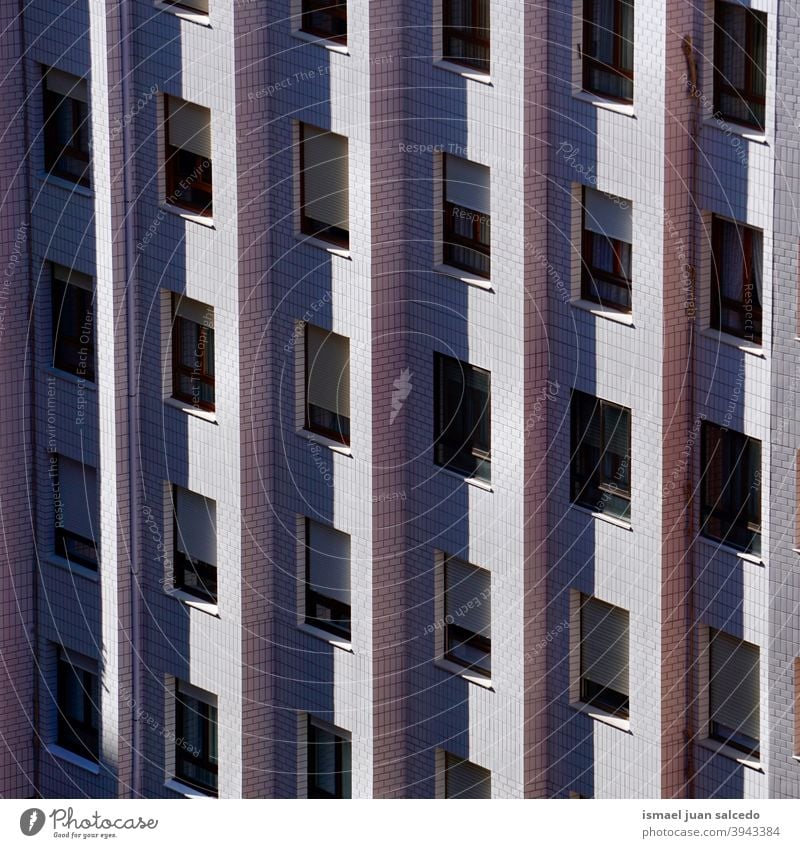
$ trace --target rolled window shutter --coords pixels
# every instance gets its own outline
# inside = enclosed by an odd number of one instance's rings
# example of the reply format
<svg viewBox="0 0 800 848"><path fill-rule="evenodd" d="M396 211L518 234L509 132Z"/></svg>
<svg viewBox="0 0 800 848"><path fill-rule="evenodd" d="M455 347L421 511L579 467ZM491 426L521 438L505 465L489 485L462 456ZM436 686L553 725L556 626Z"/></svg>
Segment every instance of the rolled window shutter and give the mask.
<svg viewBox="0 0 800 848"><path fill-rule="evenodd" d="M214 501L179 487L176 496L177 530L177 549L195 560L216 566L216 505Z"/></svg>
<svg viewBox="0 0 800 848"><path fill-rule="evenodd" d="M199 13L207 15L209 10L209 4L208 0L167 0L170 4L190 9Z"/></svg>
<svg viewBox="0 0 800 848"><path fill-rule="evenodd" d="M614 197L590 188L584 188L584 220L586 229L606 236L611 239L617 239L628 244L632 244L632 205L630 201Z"/></svg>
<svg viewBox="0 0 800 848"><path fill-rule="evenodd" d="M167 96L166 101L167 106L168 140L170 145L196 154L206 159L211 159L211 118L209 109L177 98Z"/></svg>
<svg viewBox="0 0 800 848"><path fill-rule="evenodd" d="M346 604L350 604L350 537L346 534L313 521L309 521L309 538L307 542L309 547L310 583L313 589L328 597Z"/></svg>
<svg viewBox="0 0 800 848"><path fill-rule="evenodd" d="M48 90L71 98L85 103L89 103L88 88L86 80L53 68L46 71L45 80L45 85Z"/></svg>
<svg viewBox="0 0 800 848"><path fill-rule="evenodd" d="M581 608L581 675L594 683L625 695L629 694L629 616L628 612L593 598L586 598Z"/></svg>
<svg viewBox="0 0 800 848"><path fill-rule="evenodd" d="M446 770L445 781L447 798L476 799L491 799L491 772L468 761L450 754L446 754Z"/></svg>
<svg viewBox="0 0 800 848"><path fill-rule="evenodd" d="M760 717L759 652L758 647L717 631L713 634L710 645L710 719L757 740L760 734Z"/></svg>
<svg viewBox="0 0 800 848"><path fill-rule="evenodd" d="M192 299L178 295L174 295L174 306L176 315L189 320L199 325L212 329L214 328L214 308L208 305Z"/></svg>
<svg viewBox="0 0 800 848"><path fill-rule="evenodd" d="M58 468L61 501L63 505L63 523L65 529L87 539L93 540L97 531L97 485L95 469L64 457L59 457Z"/></svg>
<svg viewBox="0 0 800 848"><path fill-rule="evenodd" d="M349 207L348 138L303 124L302 133L303 155L304 214L309 218L327 225L349 230Z"/></svg>
<svg viewBox="0 0 800 848"><path fill-rule="evenodd" d="M307 333L306 367L308 376L308 393L307 402L346 418L350 416L350 380L349 357L349 339L308 324Z"/></svg>
<svg viewBox="0 0 800 848"><path fill-rule="evenodd" d="M578 437L580 441L579 447L601 449L601 412L600 405L596 398L580 393L576 393L576 410L578 417Z"/></svg>
<svg viewBox="0 0 800 848"><path fill-rule="evenodd" d="M89 276L65 267L57 265L53 265L53 277L57 280L91 292L94 290L93 279Z"/></svg>
<svg viewBox="0 0 800 848"><path fill-rule="evenodd" d="M486 215L491 215L490 190L490 168L459 157L448 155L446 159L446 200L455 205L479 212Z"/></svg>
<svg viewBox="0 0 800 848"><path fill-rule="evenodd" d="M490 639L491 617L490 572L454 558L449 558L446 564L446 615L453 617L452 623Z"/></svg>
<svg viewBox="0 0 800 848"><path fill-rule="evenodd" d="M629 422L630 418L628 410L609 405L604 405L602 410L604 418L604 433L606 450L620 456L626 456L629 451Z"/></svg>

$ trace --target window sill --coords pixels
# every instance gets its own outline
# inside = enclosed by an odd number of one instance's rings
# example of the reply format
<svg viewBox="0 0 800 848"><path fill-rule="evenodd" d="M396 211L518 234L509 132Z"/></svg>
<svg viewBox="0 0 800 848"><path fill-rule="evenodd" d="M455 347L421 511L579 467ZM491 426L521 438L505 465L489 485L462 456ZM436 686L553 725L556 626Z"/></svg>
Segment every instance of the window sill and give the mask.
<svg viewBox="0 0 800 848"><path fill-rule="evenodd" d="M330 254L340 258L352 261L352 255L349 248L345 248L319 238L301 233L296 233L296 239L302 244L324 250Z"/></svg>
<svg viewBox="0 0 800 848"><path fill-rule="evenodd" d="M710 738L698 739L698 744L702 747L714 753L735 761L741 765L764 774L765 770L760 760L754 759L722 742Z"/></svg>
<svg viewBox="0 0 800 848"><path fill-rule="evenodd" d="M183 9L172 4L160 2L155 0L154 7L158 10L172 14L179 19L211 28L211 25L209 16Z"/></svg>
<svg viewBox="0 0 800 848"><path fill-rule="evenodd" d="M47 752L55 757L78 767L95 775L99 775L101 770L99 763L87 759L55 744L51 744L46 747Z"/></svg>
<svg viewBox="0 0 800 848"><path fill-rule="evenodd" d="M464 483L472 486L483 491L493 493L494 490L490 483L474 478L440 465L434 464L439 471Z"/></svg>
<svg viewBox="0 0 800 848"><path fill-rule="evenodd" d="M165 588L165 594L181 602L185 605L216 618L220 618L217 604L202 600L187 592L177 589L173 589Z"/></svg>
<svg viewBox="0 0 800 848"><path fill-rule="evenodd" d="M218 425L216 413L199 409L191 405L172 397L164 398L164 404L180 411L186 414L214 424Z"/></svg>
<svg viewBox="0 0 800 848"><path fill-rule="evenodd" d="M292 31L292 36L297 39L304 42L314 44L331 52L338 53L342 55L350 55L350 51L348 46L331 41L321 36L298 29Z"/></svg>
<svg viewBox="0 0 800 848"><path fill-rule="evenodd" d="M699 537L706 542L715 546L715 549L725 553L732 554L743 561L763 567L767 565L761 555L755 555L744 551L720 541L706 536L701 533Z"/></svg>
<svg viewBox="0 0 800 848"><path fill-rule="evenodd" d="M584 714L597 721L603 723L632 735L630 720L622 718L606 712L594 706L581 702L573 702L569 706L577 712Z"/></svg>
<svg viewBox="0 0 800 848"><path fill-rule="evenodd" d="M607 514L606 513L596 512L580 504L574 502L571 504L573 509L591 516L596 519L604 521L625 530L632 532L633 528L631 523Z"/></svg>
<svg viewBox="0 0 800 848"><path fill-rule="evenodd" d="M433 61L433 66L447 72L454 73L465 79L490 86L492 86L491 76L476 70L471 70L465 66L443 59Z"/></svg>
<svg viewBox="0 0 800 848"><path fill-rule="evenodd" d="M193 799L197 799L218 800L214 797L182 783L175 778L171 778L164 783L165 788L169 789L181 795L186 798Z"/></svg>
<svg viewBox="0 0 800 848"><path fill-rule="evenodd" d="M452 676L461 678L468 682L479 686L490 691L495 691L491 678L485 677L444 658L438 658L434 660L434 665Z"/></svg>
<svg viewBox="0 0 800 848"><path fill-rule="evenodd" d="M296 431L298 435L306 440L327 448L334 452L344 456L352 457L353 455L351 447L335 440L308 430L302 428Z"/></svg>
<svg viewBox="0 0 800 848"><path fill-rule="evenodd" d="M701 331L701 336L717 341L721 343L738 349L745 353L766 359L766 355L762 346L750 343L736 336L711 328L706 328Z"/></svg>
<svg viewBox="0 0 800 848"><path fill-rule="evenodd" d="M581 89L573 90L573 98L580 101L588 103L596 107L617 113L632 118L636 118L635 110L633 104L621 103Z"/></svg>
<svg viewBox="0 0 800 848"><path fill-rule="evenodd" d="M173 205L167 202L161 203L161 209L166 212L189 222L198 224L210 229L216 229L213 217L200 215L192 212L181 207Z"/></svg>
<svg viewBox="0 0 800 848"><path fill-rule="evenodd" d="M99 582L99 570L94 570L78 564L72 563L65 559L56 555L50 555L44 559L44 562L67 571L76 576L81 577L95 583Z"/></svg>
<svg viewBox="0 0 800 848"><path fill-rule="evenodd" d="M606 309L596 303L580 298L575 298L570 301L570 305L575 308L588 312L598 317L606 319L621 324L632 327L634 326L632 313L626 313L618 311Z"/></svg>
<svg viewBox="0 0 800 848"><path fill-rule="evenodd" d="M329 632L305 623L299 623L297 629L328 644L343 651L353 654L352 642L341 636L337 636Z"/></svg>
<svg viewBox="0 0 800 848"><path fill-rule="evenodd" d="M709 127L716 129L726 134L730 132L746 140L751 142L768 146L769 143L765 132L730 121L722 117L715 118L713 113L706 116L703 121L703 125Z"/></svg>
<svg viewBox="0 0 800 848"><path fill-rule="evenodd" d="M469 275L469 273L455 267L440 263L434 266L434 271L447 276L461 281L467 284L490 292L495 292L490 279Z"/></svg>
<svg viewBox="0 0 800 848"><path fill-rule="evenodd" d="M52 366L45 366L43 369L44 373L51 375L60 379L64 382L79 386L88 389L92 391L96 391L96 383L85 378L61 370Z"/></svg>
<svg viewBox="0 0 800 848"><path fill-rule="evenodd" d="M72 193L85 197L93 199L95 195L93 189L43 171L38 174L43 183L51 185L68 190Z"/></svg>

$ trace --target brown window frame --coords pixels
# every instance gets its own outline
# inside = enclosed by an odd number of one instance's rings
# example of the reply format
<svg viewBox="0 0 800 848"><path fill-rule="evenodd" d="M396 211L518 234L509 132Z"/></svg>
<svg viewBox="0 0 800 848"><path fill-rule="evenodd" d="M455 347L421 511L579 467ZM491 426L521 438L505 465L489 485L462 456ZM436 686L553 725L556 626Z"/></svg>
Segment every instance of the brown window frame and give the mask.
<svg viewBox="0 0 800 848"><path fill-rule="evenodd" d="M326 224L306 215L306 181L305 156L305 143L304 130L306 126L318 129L312 125L301 121L299 128L300 204L300 224L301 232L305 235L325 241L346 249L350 247L350 232L341 227ZM348 146L348 161L349 159L349 144Z"/></svg>
<svg viewBox="0 0 800 848"><path fill-rule="evenodd" d="M54 176L88 188L91 184L90 168L91 154L89 115L89 103L49 90L43 81L43 126L45 171ZM71 129L70 142L65 145L60 142L57 135L58 127L56 112L63 105L71 109ZM71 170L60 167L60 163L68 158L84 166L81 175L77 177ZM80 135L84 130L86 135L86 147L73 143L80 140Z"/></svg>
<svg viewBox="0 0 800 848"><path fill-rule="evenodd" d="M453 621L449 621L445 615L444 659L487 678L491 678L492 659L491 638L482 635ZM456 653L457 649L464 646L473 648L486 655L484 663L476 662L470 663ZM448 568L453 558L447 556L444 561L444 588L445 612L447 608L448 576ZM491 573L477 566L473 566L469 563L463 563L471 567L484 572L491 588ZM491 604L490 599L476 599Z"/></svg>
<svg viewBox="0 0 800 848"><path fill-rule="evenodd" d="M337 418L342 424L338 430L331 429L315 422L311 409L312 405L309 401L309 383L312 365L309 354L309 334L311 325L305 321L304 329L304 428L309 432L318 434L349 447L351 438L350 427L351 418L339 415L331 410L324 410ZM337 335L330 331L327 336ZM349 372L350 364L348 359L347 367ZM318 409L323 409L323 407L314 407Z"/></svg>
<svg viewBox="0 0 800 848"><path fill-rule="evenodd" d="M486 6L486 15L490 15L490 0L443 0L442 13L442 56L444 60L476 70L484 74L490 74L490 26L483 30L476 27L463 28L447 22L452 19L454 7L467 5L471 7L472 15L471 20L480 20L480 5ZM451 39L466 42L474 47L476 52L485 51L485 59L470 58L457 55L451 47ZM475 33L485 31L485 36Z"/></svg>
<svg viewBox="0 0 800 848"><path fill-rule="evenodd" d="M181 100L165 94L164 105L164 136L165 152L166 202L204 217L213 217L213 193L212 160L201 155L172 145L169 140L169 118L168 103L170 99ZM207 204L195 203L185 197L188 187L207 193L209 199ZM187 188L180 185L194 174L198 175ZM189 169L188 164L190 160L194 161L193 167ZM184 160L188 165L182 167Z"/></svg>
<svg viewBox="0 0 800 848"><path fill-rule="evenodd" d="M614 60L610 65L592 55L593 31L596 25L592 16L595 0L584 0L583 9L583 42L581 50L582 68L582 86L584 90L621 103L633 103L634 68L622 68L622 41L626 39L622 33L621 8L623 4L631 6L631 14L634 15L634 0L614 0ZM591 85L591 70L597 70L614 75L630 82L631 96L620 96ZM633 35L636 18L632 17L631 45L634 45Z"/></svg>
<svg viewBox="0 0 800 848"><path fill-rule="evenodd" d="M179 550L179 537L180 533L178 509L178 486L173 486L171 490L173 519L173 587L210 603L217 604L218 600L218 570L216 565L193 559L187 554ZM194 573L200 584L199 588L186 583L186 572Z"/></svg>
<svg viewBox="0 0 800 848"><path fill-rule="evenodd" d="M447 200L447 157L445 154L442 165L443 175L443 260L446 265L472 273L489 280L491 272L491 216L453 203ZM485 258L485 267L478 263L471 264L460 259L453 248L462 248L473 252ZM454 221L468 219L472 225L472 236L468 237L455 230ZM487 241L481 239L481 227L485 221L487 228Z"/></svg>
<svg viewBox="0 0 800 848"><path fill-rule="evenodd" d="M208 333L212 334L213 339L214 329L205 326L180 315L175 312L173 316L173 333L172 342L173 348L172 397L202 410L212 412L216 410L215 383L215 376L208 373L207 368ZM200 372L196 373L197 365L191 367L181 362L181 343L185 325L191 325L198 328L199 334L194 344L200 364ZM180 382L178 378L182 375L192 382L196 379L202 384L214 388L214 400L210 402L180 391ZM200 340L204 340L204 346L200 348Z"/></svg>
<svg viewBox="0 0 800 848"><path fill-rule="evenodd" d="M332 3L328 0L302 0L301 21L301 31L311 34L343 46L347 44L347 0L339 0ZM314 15L328 18L329 22L328 28L313 25ZM343 28L344 32L337 31L336 23L340 24L339 29Z"/></svg>
<svg viewBox="0 0 800 848"><path fill-rule="evenodd" d="M175 698L175 776L177 780L212 797L218 797L219 749L219 735L218 706L181 691L176 685ZM200 738L190 737L185 727L186 717L190 711L194 713ZM210 780L204 781L193 775L193 769L201 769L208 773ZM211 732L212 726L216 726L216 733ZM184 746L188 740L190 750Z"/></svg>
<svg viewBox="0 0 800 848"><path fill-rule="evenodd" d="M626 313L632 312L632 268L628 268L627 275L622 266L623 245L627 246L630 264L632 264L632 245L619 239L611 239L586 227L586 196L584 190L582 198L582 252L581 297L585 300L597 303L607 308ZM614 271L610 272L594 266L594 242L596 238L606 240L611 246L614 258ZM603 300L598 289L597 281L620 290L625 293L627 300L624 304Z"/></svg>

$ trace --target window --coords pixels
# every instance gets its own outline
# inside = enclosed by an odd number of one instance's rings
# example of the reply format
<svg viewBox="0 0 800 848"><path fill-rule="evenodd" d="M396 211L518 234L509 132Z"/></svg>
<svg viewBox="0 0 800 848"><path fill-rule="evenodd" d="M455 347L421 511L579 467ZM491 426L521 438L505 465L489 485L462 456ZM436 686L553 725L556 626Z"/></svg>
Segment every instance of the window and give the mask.
<svg viewBox="0 0 800 848"><path fill-rule="evenodd" d="M100 710L98 676L96 663L59 648L57 662L57 745L82 757L96 761L99 757L99 718Z"/></svg>
<svg viewBox="0 0 800 848"><path fill-rule="evenodd" d="M84 186L90 186L90 148L89 101L87 81L52 68L44 72L44 148L45 168L48 173Z"/></svg>
<svg viewBox="0 0 800 848"><path fill-rule="evenodd" d="M800 657L796 657L793 662L794 682L794 700L793 704L794 722L793 756L800 757Z"/></svg>
<svg viewBox="0 0 800 848"><path fill-rule="evenodd" d="M605 307L625 312L631 312L631 280L632 210L630 202L589 188L583 188L582 279L582 297Z"/></svg>
<svg viewBox="0 0 800 848"><path fill-rule="evenodd" d="M346 534L306 518L305 578L306 584L305 607L305 620L309 624L327 631L350 638L351 628L350 573L350 537Z"/></svg>
<svg viewBox="0 0 800 848"><path fill-rule="evenodd" d="M752 228L713 216L712 223L712 244L713 248L711 306L711 326L716 329L748 340L756 344L762 344L762 268L763 264L762 233Z"/></svg>
<svg viewBox="0 0 800 848"><path fill-rule="evenodd" d="M605 513L629 522L631 502L630 461L630 410L578 391L573 391L571 406L572 426L571 496L573 501L598 513Z"/></svg>
<svg viewBox="0 0 800 848"><path fill-rule="evenodd" d="M201 410L215 411L214 330L214 308L178 295L173 295L173 369L172 396Z"/></svg>
<svg viewBox="0 0 800 848"><path fill-rule="evenodd" d="M304 234L328 241L342 247L349 247L349 210L348 141L345 137L301 123L300 166L301 230Z"/></svg>
<svg viewBox="0 0 800 848"><path fill-rule="evenodd" d="M207 16L209 12L209 4L208 0L161 0L166 4L174 6L179 9L198 14Z"/></svg>
<svg viewBox="0 0 800 848"><path fill-rule="evenodd" d="M305 428L344 444L350 444L350 392L349 339L306 323L305 336Z"/></svg>
<svg viewBox="0 0 800 848"><path fill-rule="evenodd" d="M580 701L621 717L629 716L629 612L594 598L581 596L580 619Z"/></svg>
<svg viewBox="0 0 800 848"><path fill-rule="evenodd" d="M488 74L490 69L490 23L489 0L443 0L443 58L448 61L455 62Z"/></svg>
<svg viewBox="0 0 800 848"><path fill-rule="evenodd" d="M175 588L180 589L199 598L213 603L217 602L216 507L215 502L198 494L176 486L173 490L174 540L174 571L173 580Z"/></svg>
<svg viewBox="0 0 800 848"><path fill-rule="evenodd" d="M760 130L764 129L765 121L767 15L739 4L718 0L715 4L714 39L714 110L721 118Z"/></svg>
<svg viewBox="0 0 800 848"><path fill-rule="evenodd" d="M99 566L95 540L98 502L96 474L95 469L62 456L52 456L51 461L51 479L53 483L55 530L55 553L70 562L94 570Z"/></svg>
<svg viewBox="0 0 800 848"><path fill-rule="evenodd" d="M449 753L445 753L445 799L491 799L491 772L468 761Z"/></svg>
<svg viewBox="0 0 800 848"><path fill-rule="evenodd" d="M179 680L176 687L175 710L175 777L185 784L213 796L218 795L218 723L216 697Z"/></svg>
<svg viewBox="0 0 800 848"><path fill-rule="evenodd" d="M491 212L490 207L490 169L484 166L455 156L444 154L443 260L446 264L474 273L487 279L490 275Z"/></svg>
<svg viewBox="0 0 800 848"><path fill-rule="evenodd" d="M491 478L490 427L490 372L475 367L456 359L438 353L434 355L435 383L434 414L435 425L434 443L434 457L437 464L466 475L488 482Z"/></svg>
<svg viewBox="0 0 800 848"><path fill-rule="evenodd" d="M454 558L446 558L445 563L445 658L449 660L486 676L491 675L491 601L489 572Z"/></svg>
<svg viewBox="0 0 800 848"><path fill-rule="evenodd" d="M701 532L708 537L753 554L760 554L761 514L761 442L707 421L702 426Z"/></svg>
<svg viewBox="0 0 800 848"><path fill-rule="evenodd" d="M308 772L307 777L308 797L313 799L324 798L332 798L347 799L351 798L351 742L348 735L318 725L313 718L309 718L307 730L307 756Z"/></svg>
<svg viewBox="0 0 800 848"><path fill-rule="evenodd" d="M165 107L166 199L168 203L204 216L212 216L211 116L209 109L188 102L176 97L165 96Z"/></svg>
<svg viewBox="0 0 800 848"><path fill-rule="evenodd" d="M347 43L347 5L346 0L302 0L302 30L343 45Z"/></svg>
<svg viewBox="0 0 800 848"><path fill-rule="evenodd" d="M584 0L584 15L582 57L584 89L618 101L633 102L634 52L634 0Z"/></svg>
<svg viewBox="0 0 800 848"><path fill-rule="evenodd" d="M709 637L709 737L757 757L759 753L760 719L759 648L717 630L710 630Z"/></svg>
<svg viewBox="0 0 800 848"><path fill-rule="evenodd" d="M53 367L90 381L94 382L94 326L93 283L90 277L57 265L52 265L52 319L51 323L52 335Z"/></svg>

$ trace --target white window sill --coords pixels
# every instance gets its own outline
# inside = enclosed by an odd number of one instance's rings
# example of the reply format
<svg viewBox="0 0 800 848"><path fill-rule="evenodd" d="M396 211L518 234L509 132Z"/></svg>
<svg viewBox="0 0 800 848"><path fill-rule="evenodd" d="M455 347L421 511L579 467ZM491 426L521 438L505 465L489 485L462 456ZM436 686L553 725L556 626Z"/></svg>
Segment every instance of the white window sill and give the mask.
<svg viewBox="0 0 800 848"><path fill-rule="evenodd" d="M65 570L76 576L78 576L96 583L99 582L99 570L93 570L79 564L71 563L66 559L56 555L50 555L43 560L51 565Z"/></svg>
<svg viewBox="0 0 800 848"><path fill-rule="evenodd" d="M343 55L350 55L350 51L348 46L331 41L315 34L306 32L300 29L292 30L292 36L297 39L307 43L311 43L333 52Z"/></svg>
<svg viewBox="0 0 800 848"><path fill-rule="evenodd" d="M307 440L329 449L334 452L344 456L353 457L351 447L335 440L302 428L296 431L298 435Z"/></svg>
<svg viewBox="0 0 800 848"><path fill-rule="evenodd" d="M354 653L352 642L343 637L331 633L303 622L298 625L298 630L314 637L334 647L349 653Z"/></svg>
<svg viewBox="0 0 800 848"><path fill-rule="evenodd" d="M298 241L304 245L306 245L324 250L330 254L346 260L352 260L352 255L349 248L344 248L326 240L300 233L296 233L295 236Z"/></svg>
<svg viewBox="0 0 800 848"><path fill-rule="evenodd" d="M710 738L698 739L698 744L702 747L714 753L735 761L740 764L746 767L762 773L765 771L763 765L760 761L722 742Z"/></svg>
<svg viewBox="0 0 800 848"><path fill-rule="evenodd" d="M712 328L706 328L701 331L701 336L738 349L744 352L766 360L766 355L762 346L750 343L740 337L734 336Z"/></svg>
<svg viewBox="0 0 800 848"><path fill-rule="evenodd" d="M633 104L621 103L581 89L573 90L573 98L578 100L609 111L632 118L636 118L635 110Z"/></svg>
<svg viewBox="0 0 800 848"><path fill-rule="evenodd" d="M164 404L180 411L186 414L217 425L216 413L196 408L192 405L172 397L168 397L164 399Z"/></svg>
<svg viewBox="0 0 800 848"><path fill-rule="evenodd" d="M43 183L67 190L78 195L89 198L94 198L94 191L90 188L57 176L41 171L39 177Z"/></svg>
<svg viewBox="0 0 800 848"><path fill-rule="evenodd" d="M58 378L64 382L73 384L91 391L96 391L96 383L85 378L63 371L51 366L44 366L43 372Z"/></svg>
<svg viewBox="0 0 800 848"><path fill-rule="evenodd" d="M491 76L476 70L471 70L466 66L443 59L433 61L433 66L442 70L456 74L466 79L490 86L492 86Z"/></svg>
<svg viewBox="0 0 800 848"><path fill-rule="evenodd" d="M164 783L164 787L181 795L186 798L193 799L198 799L217 800L217 799L198 790L188 786L173 778L171 778Z"/></svg>
<svg viewBox="0 0 800 848"><path fill-rule="evenodd" d="M632 735L630 720L622 718L606 712L594 706L581 702L572 702L569 707L580 713L584 714L597 721L603 723Z"/></svg>
<svg viewBox="0 0 800 848"><path fill-rule="evenodd" d="M716 129L726 134L730 132L748 141L764 145L768 145L768 139L765 133L743 125L737 124L721 117L716 119L712 113L706 115L702 125Z"/></svg>
<svg viewBox="0 0 800 848"><path fill-rule="evenodd" d="M594 511L580 504L573 502L571 505L573 509L586 514L596 519L604 521L622 529L632 532L632 524L616 517L600 512Z"/></svg>
<svg viewBox="0 0 800 848"><path fill-rule="evenodd" d="M596 316L628 326L634 326L632 313L626 313L614 310L605 309L596 303L579 298L575 298L570 301L570 305L575 308L588 312Z"/></svg>
<svg viewBox="0 0 800 848"><path fill-rule="evenodd" d="M494 490L490 483L474 478L440 465L434 465L438 470L446 475L483 491L493 493Z"/></svg>
<svg viewBox="0 0 800 848"><path fill-rule="evenodd" d="M181 207L165 202L161 203L161 209L168 213L176 216L186 221L200 225L210 229L216 229L214 222L213 217L200 215L187 210Z"/></svg>
<svg viewBox="0 0 800 848"><path fill-rule="evenodd" d="M165 594L181 602L185 605L192 608L214 617L219 618L218 605L208 601L204 601L189 593L179 589L169 588L165 588Z"/></svg>
<svg viewBox="0 0 800 848"><path fill-rule="evenodd" d="M169 3L159 2L159 0L155 0L154 7L158 10L172 14L176 17L186 21L211 28L210 19L208 15L184 9Z"/></svg>
<svg viewBox="0 0 800 848"><path fill-rule="evenodd" d="M494 292L490 279L474 276L463 270L441 263L434 266L434 271L459 280L467 284L490 292Z"/></svg>
<svg viewBox="0 0 800 848"><path fill-rule="evenodd" d="M47 752L55 757L78 767L95 775L99 775L101 770L98 763L78 755L55 744L51 744L46 747Z"/></svg>
<svg viewBox="0 0 800 848"><path fill-rule="evenodd" d="M745 562L764 567L766 564L762 556L748 553L732 546L706 536L701 533L698 536L707 543L714 546L715 550L733 555Z"/></svg>
<svg viewBox="0 0 800 848"><path fill-rule="evenodd" d="M491 691L495 691L491 679L471 671L468 669L442 657L434 660L434 665L438 668L448 673L453 676L459 677L470 683L474 684Z"/></svg>

